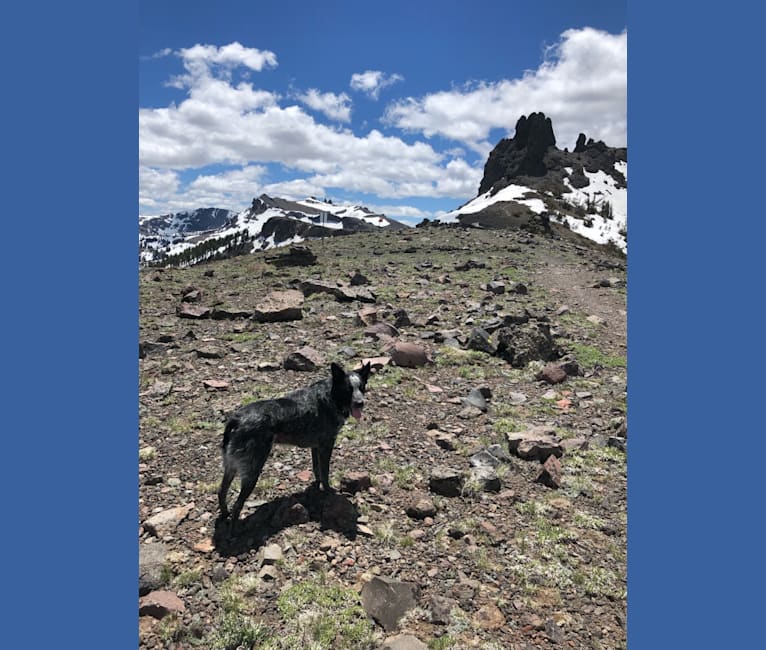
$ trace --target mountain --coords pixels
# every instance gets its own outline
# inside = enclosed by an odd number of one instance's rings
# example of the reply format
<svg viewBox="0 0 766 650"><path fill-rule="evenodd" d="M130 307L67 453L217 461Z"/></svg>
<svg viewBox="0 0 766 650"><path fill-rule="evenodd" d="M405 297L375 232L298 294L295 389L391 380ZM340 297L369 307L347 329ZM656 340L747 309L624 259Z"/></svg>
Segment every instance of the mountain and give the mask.
<svg viewBox="0 0 766 650"><path fill-rule="evenodd" d="M522 229L535 232L564 234L568 231L601 244L611 245L623 253L627 253L627 148L615 148L580 134L572 151L557 148L552 121L541 112L519 117L513 138L503 138L490 152L476 197L456 209L441 215L435 222L496 229ZM311 239L342 235L379 229L400 229L408 226L362 206L339 204L311 197L298 202L262 194L253 200L251 206L239 213L215 208L207 208L161 216L139 218L140 264L186 265L244 254Z"/></svg>
<svg viewBox="0 0 766 650"><path fill-rule="evenodd" d="M379 229L400 229L408 226L362 206L337 204L329 200L321 200L311 197L301 201L293 201L263 194L253 200L251 206L239 213L215 208L207 208L156 217L139 217L140 262L144 264L171 264L190 265L203 261L263 250L312 238L321 238Z"/></svg>
<svg viewBox="0 0 766 650"><path fill-rule="evenodd" d="M551 120L541 112L519 117L514 137L502 139L490 153L476 197L460 207L441 216L438 220L444 223L456 222L489 228L510 228L519 227L531 230L546 230L563 227L598 243L614 245L625 254L627 250L627 148L614 148L580 134L572 151L558 149Z"/></svg>

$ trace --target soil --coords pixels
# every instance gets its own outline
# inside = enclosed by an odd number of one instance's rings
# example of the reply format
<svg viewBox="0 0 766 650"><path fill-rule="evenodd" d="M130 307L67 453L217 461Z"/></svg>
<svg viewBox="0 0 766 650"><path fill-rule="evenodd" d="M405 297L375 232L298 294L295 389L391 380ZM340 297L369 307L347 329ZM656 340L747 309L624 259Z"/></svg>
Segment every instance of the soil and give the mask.
<svg viewBox="0 0 766 650"><path fill-rule="evenodd" d="M285 615L279 596L304 582L344 588L357 595L376 575L416 585L417 603L398 623L399 630L413 635L431 648L626 648L626 465L626 259L617 252L560 231L550 234L430 226L402 231L379 231L306 242L318 258L315 266L277 268L258 253L183 269L143 268L140 272L140 372L139 545L162 545L161 590L174 592L183 608L160 619L156 612L139 617L140 648L225 648L221 632L229 613L262 625L264 641L243 640L239 647L309 647L303 618ZM415 368L383 366L369 380L364 420L346 422L331 461L331 483L352 487L329 498L312 488L310 450L276 446L234 532L217 521L217 491L221 476L220 447L226 413L245 402L277 396L328 376L331 360L350 368L386 353L386 338L367 334L355 315L369 303L339 301L333 295L318 292L305 299L301 321L258 323L246 318L179 318L177 310L189 288L199 289L199 305L248 313L271 291L297 287L302 280L347 281L357 270L369 280L379 319L394 324L396 310L405 310L412 324L399 326L397 339L422 345L434 363ZM537 379L543 360L518 369L495 355L455 349L478 326L523 310L534 319L549 323L557 347L577 360L581 372L556 385ZM428 479L437 467L469 473L472 455L494 444L508 450L507 434L540 425L551 427L564 444L559 487L537 481L542 461L510 457L497 471L500 489L467 483L457 497L432 493ZM311 371L284 370L281 361L304 345L318 350L326 363ZM315 647L380 647L390 633L367 618L365 644L349 645L340 626L334 641ZM490 396L486 413L465 405L462 399L477 387ZM146 524L154 514L186 505L178 520L158 527ZM413 505L425 497L436 513L413 516ZM492 293L485 285L493 280L505 283L505 293ZM280 547L276 562L264 558L264 548ZM480 262L460 272L455 268L469 260Z"/></svg>

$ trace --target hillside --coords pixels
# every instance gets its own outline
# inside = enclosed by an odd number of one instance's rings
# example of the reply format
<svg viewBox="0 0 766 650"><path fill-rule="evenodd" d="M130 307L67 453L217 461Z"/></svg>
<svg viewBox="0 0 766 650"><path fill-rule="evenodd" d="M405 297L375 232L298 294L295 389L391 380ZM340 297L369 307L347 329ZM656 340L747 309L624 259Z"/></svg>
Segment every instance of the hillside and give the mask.
<svg viewBox="0 0 766 650"><path fill-rule="evenodd" d="M317 257L314 266L290 266L272 250L182 268L140 269L140 386L139 543L141 562L139 648L310 648L428 647L433 649L626 648L626 279L624 255L564 231L544 233L468 228L456 224L399 230L377 229L306 243ZM223 418L231 409L255 399L273 397L328 376L330 360L351 368L376 357L363 420L345 424L329 468L337 495L323 497L310 489L311 455L308 450L276 446L243 513L243 528L234 538L216 523ZM290 291L281 297L297 306L301 319L267 322L277 311L263 303L272 291ZM392 645L397 634L413 635L424 645Z"/></svg>

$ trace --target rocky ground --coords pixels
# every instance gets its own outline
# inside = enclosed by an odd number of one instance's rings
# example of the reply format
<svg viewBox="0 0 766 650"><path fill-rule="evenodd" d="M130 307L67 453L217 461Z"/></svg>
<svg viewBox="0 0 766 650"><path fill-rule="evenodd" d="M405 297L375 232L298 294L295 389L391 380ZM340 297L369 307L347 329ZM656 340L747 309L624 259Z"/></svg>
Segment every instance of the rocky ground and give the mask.
<svg viewBox="0 0 766 650"><path fill-rule="evenodd" d="M140 270L139 626L140 648L504 648L624 648L626 644L626 322L625 257L562 231L553 236L431 226L404 231L363 233L309 243L317 259L312 266L281 266L263 252L185 269ZM216 522L224 414L243 403L280 394L328 376L331 360L353 368L364 358L376 358L363 420L345 424L330 465L336 494L326 496L313 490L309 450L276 446L234 532Z"/></svg>

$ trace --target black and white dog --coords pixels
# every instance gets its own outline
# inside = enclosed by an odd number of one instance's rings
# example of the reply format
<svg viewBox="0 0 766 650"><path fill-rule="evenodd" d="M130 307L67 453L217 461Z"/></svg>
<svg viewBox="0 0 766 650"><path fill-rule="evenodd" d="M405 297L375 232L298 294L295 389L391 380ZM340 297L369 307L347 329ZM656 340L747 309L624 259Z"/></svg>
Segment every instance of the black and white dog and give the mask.
<svg viewBox="0 0 766 650"><path fill-rule="evenodd" d="M223 456L224 474L218 495L221 519L229 516L226 499L229 488L236 475L240 475L241 489L230 513L232 521L237 522L244 503L253 491L274 443L279 443L311 448L315 484L328 492L332 490L329 483L329 465L336 438L342 426L350 415L360 420L364 403L364 395L371 368L369 362L356 372L347 372L338 364L332 363L330 377L276 399L263 400L251 403L237 409L230 415L225 428L223 442Z"/></svg>

